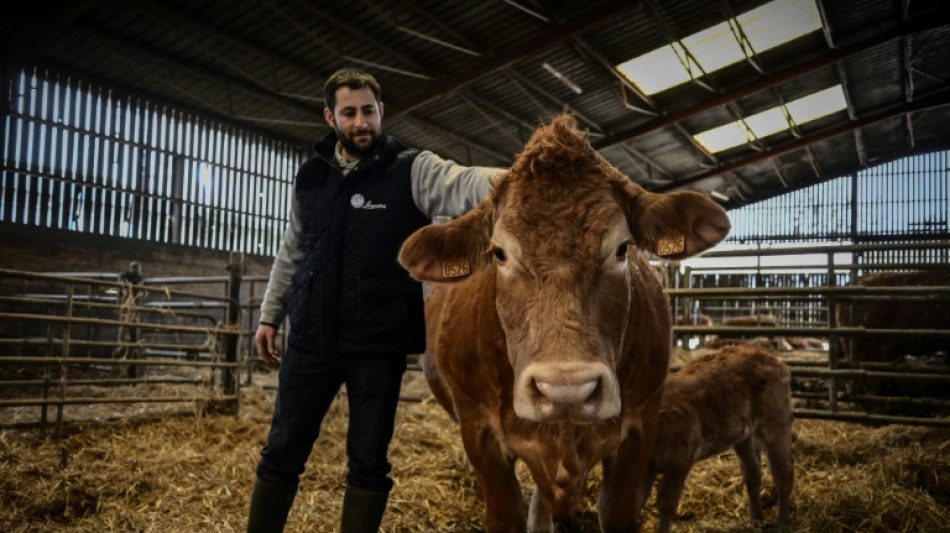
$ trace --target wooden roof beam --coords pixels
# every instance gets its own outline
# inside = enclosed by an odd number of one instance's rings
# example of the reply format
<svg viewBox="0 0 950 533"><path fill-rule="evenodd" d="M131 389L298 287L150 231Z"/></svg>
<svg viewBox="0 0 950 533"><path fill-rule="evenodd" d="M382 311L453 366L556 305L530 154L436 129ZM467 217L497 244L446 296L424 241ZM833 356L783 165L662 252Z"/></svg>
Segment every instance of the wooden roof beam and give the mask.
<svg viewBox="0 0 950 533"><path fill-rule="evenodd" d="M214 71L203 65L194 64L179 57L152 48L90 25L82 25L75 28L90 37L125 49L168 65L176 69L188 72L196 76L221 85L234 88L294 111L298 113L302 112L310 116L323 117L323 106L315 107L306 105L295 99L279 95L261 86Z"/></svg>
<svg viewBox="0 0 950 533"><path fill-rule="evenodd" d="M506 68L517 62L546 50L574 35L615 19L619 15L636 7L643 0L611 0L564 23L555 25L540 35L480 63L471 69L398 102L394 102L387 113L390 118L406 113L444 94L461 88Z"/></svg>

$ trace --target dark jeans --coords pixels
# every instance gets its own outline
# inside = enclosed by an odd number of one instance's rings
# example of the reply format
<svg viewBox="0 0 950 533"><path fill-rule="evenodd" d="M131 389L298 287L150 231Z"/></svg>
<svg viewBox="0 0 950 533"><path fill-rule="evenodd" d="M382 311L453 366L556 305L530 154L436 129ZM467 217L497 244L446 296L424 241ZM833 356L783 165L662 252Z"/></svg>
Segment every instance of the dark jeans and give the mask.
<svg viewBox="0 0 950 533"><path fill-rule="evenodd" d="M270 433L257 468L257 476L266 481L282 484L296 484L319 434L322 421L341 385L345 382L349 407L349 421L346 446L348 458L347 482L356 487L377 491L390 491L393 482L388 476L391 466L386 456L392 436L402 377L406 369L406 355L388 355L352 357L317 354L289 347L283 357L279 374L279 383Z"/></svg>

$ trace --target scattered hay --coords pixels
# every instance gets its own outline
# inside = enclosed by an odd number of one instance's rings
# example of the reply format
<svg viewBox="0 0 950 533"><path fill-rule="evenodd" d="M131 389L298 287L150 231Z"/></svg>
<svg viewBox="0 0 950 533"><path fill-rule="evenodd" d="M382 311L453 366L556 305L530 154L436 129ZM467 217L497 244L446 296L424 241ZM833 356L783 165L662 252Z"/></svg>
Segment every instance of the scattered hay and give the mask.
<svg viewBox="0 0 950 533"><path fill-rule="evenodd" d="M256 386L243 389L240 416L208 416L193 408L157 414L144 413L120 420L69 421L63 440L47 439L36 431L0 430L0 532L95 532L108 531L243 532L255 466L268 429L273 399L272 390ZM874 427L819 420L796 420L796 486L793 498L794 532L950 532L950 430L899 426ZM402 403L391 456L396 484L383 526L384 532L483 532L481 496L453 423L432 400ZM335 532L345 475L345 439L346 401L342 396L332 407L302 480L287 532ZM747 500L735 456L728 454L702 462L693 469L679 507L678 532L753 532L747 521ZM587 482L588 499L574 521L579 532L597 532L596 497L600 472L598 467ZM767 520L774 517L776 501L767 475L763 499ZM655 528L657 517L651 498L644 513L644 532ZM532 490L524 467L518 467L526 498Z"/></svg>

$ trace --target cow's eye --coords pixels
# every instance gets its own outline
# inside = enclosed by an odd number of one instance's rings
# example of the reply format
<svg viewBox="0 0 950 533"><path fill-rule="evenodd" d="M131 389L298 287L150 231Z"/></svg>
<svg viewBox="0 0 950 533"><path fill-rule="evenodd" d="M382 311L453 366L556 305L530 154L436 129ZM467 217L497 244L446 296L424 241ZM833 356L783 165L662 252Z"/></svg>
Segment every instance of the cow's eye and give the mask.
<svg viewBox="0 0 950 533"><path fill-rule="evenodd" d="M627 256L628 252L628 245L629 244L625 243L618 247L616 254L617 259L620 260L624 259Z"/></svg>
<svg viewBox="0 0 950 533"><path fill-rule="evenodd" d="M507 261L507 256L505 252L501 248L495 247L492 251L493 254L498 261L503 263Z"/></svg>

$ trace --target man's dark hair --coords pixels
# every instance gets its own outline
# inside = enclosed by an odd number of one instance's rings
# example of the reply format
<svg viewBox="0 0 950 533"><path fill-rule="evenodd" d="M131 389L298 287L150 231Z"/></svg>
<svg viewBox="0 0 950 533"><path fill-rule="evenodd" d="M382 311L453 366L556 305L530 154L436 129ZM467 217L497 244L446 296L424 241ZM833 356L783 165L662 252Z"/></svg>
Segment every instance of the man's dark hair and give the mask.
<svg viewBox="0 0 950 533"><path fill-rule="evenodd" d="M325 106L333 113L335 109L336 97L337 90L342 87L346 87L352 90L359 90L367 87L371 89L377 102L381 102L381 88L378 82L371 74L356 68L345 68L337 71L329 77L324 86Z"/></svg>

